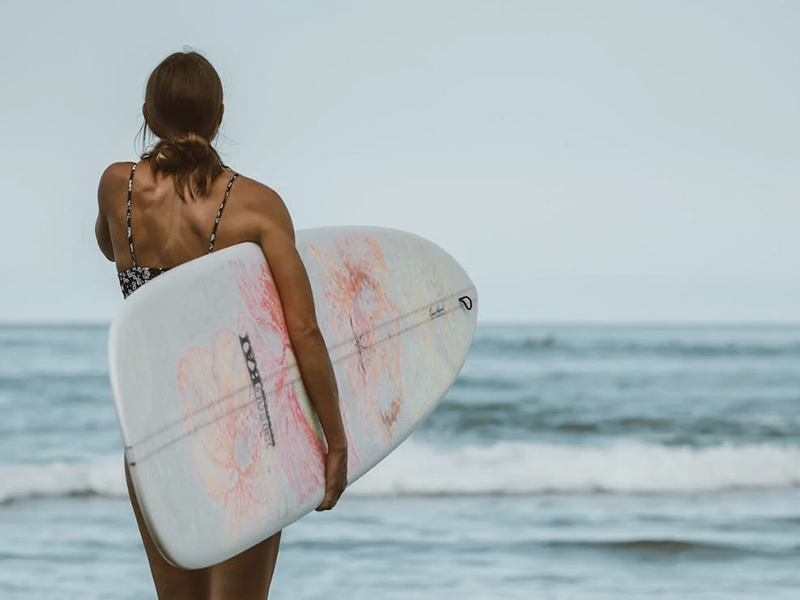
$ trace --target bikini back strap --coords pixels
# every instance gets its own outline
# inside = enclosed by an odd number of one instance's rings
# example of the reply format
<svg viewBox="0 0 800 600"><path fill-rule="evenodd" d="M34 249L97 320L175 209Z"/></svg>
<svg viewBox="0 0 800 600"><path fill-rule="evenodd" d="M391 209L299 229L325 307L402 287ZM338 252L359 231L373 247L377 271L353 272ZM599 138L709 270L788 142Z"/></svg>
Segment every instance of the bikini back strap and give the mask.
<svg viewBox="0 0 800 600"><path fill-rule="evenodd" d="M222 214L230 193L233 184L240 174L234 173L229 181L223 198L217 213L214 224L213 226L208 249L209 253L213 253L217 230Z"/></svg>
<svg viewBox="0 0 800 600"><path fill-rule="evenodd" d="M132 168L129 179L127 191L127 214L126 218L127 230L127 238L132 260L132 266L136 268L136 261L132 234L131 219L131 210L132 188L134 176L138 163L135 163Z"/></svg>

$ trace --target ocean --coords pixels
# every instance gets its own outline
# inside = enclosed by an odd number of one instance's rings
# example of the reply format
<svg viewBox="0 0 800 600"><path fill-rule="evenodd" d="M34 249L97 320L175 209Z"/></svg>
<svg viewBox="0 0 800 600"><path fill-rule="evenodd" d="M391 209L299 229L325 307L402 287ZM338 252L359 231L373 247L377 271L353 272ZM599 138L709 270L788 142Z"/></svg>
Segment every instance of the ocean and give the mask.
<svg viewBox="0 0 800 600"><path fill-rule="evenodd" d="M303 600L326 598L355 600L602 599L800 599L800 326L645 327L641 326L480 326L464 370L438 409L405 444L349 489L334 512L310 515L285 530L270 599ZM125 490L120 439L107 379L105 326L1 326L0 331L0 600L101 599L155 599L155 593Z"/></svg>

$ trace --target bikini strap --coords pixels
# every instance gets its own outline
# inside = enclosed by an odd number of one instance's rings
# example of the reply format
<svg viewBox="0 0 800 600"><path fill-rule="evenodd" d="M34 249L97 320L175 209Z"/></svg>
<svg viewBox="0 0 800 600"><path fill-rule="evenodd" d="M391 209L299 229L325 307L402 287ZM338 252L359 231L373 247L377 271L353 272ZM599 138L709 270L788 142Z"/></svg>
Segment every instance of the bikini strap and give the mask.
<svg viewBox="0 0 800 600"><path fill-rule="evenodd" d="M223 199L218 210L211 234L209 245L209 253L213 252L218 227L222 214L230 193L234 181L238 178L239 174L234 172L228 183Z"/></svg>
<svg viewBox="0 0 800 600"><path fill-rule="evenodd" d="M132 234L131 219L131 210L132 188L134 175L138 165L136 162L132 167L129 179L127 193L127 215L126 219L127 227L127 238L132 260L132 267L136 267L136 261Z"/></svg>

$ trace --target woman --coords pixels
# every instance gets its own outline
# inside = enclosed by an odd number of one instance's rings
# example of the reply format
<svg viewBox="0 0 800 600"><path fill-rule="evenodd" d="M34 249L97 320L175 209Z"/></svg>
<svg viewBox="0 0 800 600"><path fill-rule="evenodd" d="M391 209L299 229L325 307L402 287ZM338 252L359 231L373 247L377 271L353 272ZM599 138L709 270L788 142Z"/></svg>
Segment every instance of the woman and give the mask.
<svg viewBox="0 0 800 600"><path fill-rule="evenodd" d="M288 211L278 194L264 185L225 168L212 144L223 118L223 90L218 74L208 61L196 52L174 53L157 66L148 80L143 111L146 126L159 140L138 163L114 163L104 171L98 188L99 214L96 225L97 242L105 257L115 262L124 296L172 267L227 246L247 241L259 244L268 260L283 306L287 329L307 392L318 415L328 443L325 496L318 510L331 510L346 486L347 452L333 370L316 319L309 279L294 245L294 230ZM145 526L126 470L130 495L159 599L262 600L267 596L278 551L280 533L233 558L208 568L189 572L171 565L159 553Z"/></svg>

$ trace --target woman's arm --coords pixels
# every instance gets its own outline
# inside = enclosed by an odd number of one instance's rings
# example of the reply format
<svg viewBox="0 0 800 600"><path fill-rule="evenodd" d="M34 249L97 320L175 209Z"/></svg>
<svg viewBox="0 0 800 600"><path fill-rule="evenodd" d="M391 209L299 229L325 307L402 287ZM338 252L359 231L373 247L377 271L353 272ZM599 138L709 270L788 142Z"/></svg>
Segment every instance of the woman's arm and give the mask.
<svg viewBox="0 0 800 600"><path fill-rule="evenodd" d="M107 220L101 212L97 218L95 226L95 232L99 248L106 258L110 261L114 261L115 259Z"/></svg>
<svg viewBox="0 0 800 600"><path fill-rule="evenodd" d="M118 168L117 164L113 164L106 169L101 177L98 187L98 215L95 226L95 232L98 245L101 251L110 262L115 260L113 248L107 216L106 208L114 185L119 178L116 172Z"/></svg>
<svg viewBox="0 0 800 600"><path fill-rule="evenodd" d="M324 340L317 322L312 291L306 270L295 247L293 223L279 195L265 187L269 192L254 217L258 224L257 240L269 262L271 272L276 285L283 309L287 330L307 393L321 423L328 446L326 461L326 489L325 496L318 510L327 510L335 505L347 485L347 442L340 411L337 386L333 369Z"/></svg>

